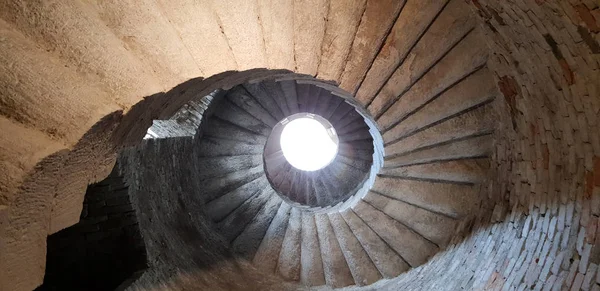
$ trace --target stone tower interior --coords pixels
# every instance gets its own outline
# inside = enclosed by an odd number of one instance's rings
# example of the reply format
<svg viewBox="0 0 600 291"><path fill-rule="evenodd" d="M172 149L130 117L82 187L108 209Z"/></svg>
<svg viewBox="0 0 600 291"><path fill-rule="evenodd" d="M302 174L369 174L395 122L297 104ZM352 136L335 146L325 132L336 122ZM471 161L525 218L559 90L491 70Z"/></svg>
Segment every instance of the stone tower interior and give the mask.
<svg viewBox="0 0 600 291"><path fill-rule="evenodd" d="M319 0L0 0L0 290L331 290L600 290L600 2L594 0ZM328 165L311 172L291 166L278 142L284 126L298 114L320 121L336 134L337 153Z"/></svg>

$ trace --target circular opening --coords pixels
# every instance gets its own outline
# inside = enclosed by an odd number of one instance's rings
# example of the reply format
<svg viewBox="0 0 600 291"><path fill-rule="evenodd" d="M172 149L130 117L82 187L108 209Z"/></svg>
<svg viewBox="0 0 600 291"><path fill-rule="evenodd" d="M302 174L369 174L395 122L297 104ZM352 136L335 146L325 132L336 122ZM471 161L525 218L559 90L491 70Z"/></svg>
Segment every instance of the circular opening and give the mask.
<svg viewBox="0 0 600 291"><path fill-rule="evenodd" d="M323 168L333 161L337 153L338 147L338 140L334 128L329 124L325 124L326 120L316 120L312 114L307 114L306 117L297 118L288 122L283 129L280 139L280 143L283 154L287 161L295 168L305 171L315 171Z"/></svg>

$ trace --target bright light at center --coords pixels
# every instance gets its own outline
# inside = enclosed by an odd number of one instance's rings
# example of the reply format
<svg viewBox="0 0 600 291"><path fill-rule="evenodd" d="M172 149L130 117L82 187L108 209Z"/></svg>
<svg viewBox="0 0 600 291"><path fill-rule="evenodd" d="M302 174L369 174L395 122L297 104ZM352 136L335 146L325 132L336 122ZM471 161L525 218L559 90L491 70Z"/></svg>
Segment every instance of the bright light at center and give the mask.
<svg viewBox="0 0 600 291"><path fill-rule="evenodd" d="M336 154L338 145L324 126L318 121L311 118L298 118L288 123L284 128L282 132L280 142L283 153L288 162L296 168L306 171L313 171L318 170L326 166L332 161Z"/></svg>

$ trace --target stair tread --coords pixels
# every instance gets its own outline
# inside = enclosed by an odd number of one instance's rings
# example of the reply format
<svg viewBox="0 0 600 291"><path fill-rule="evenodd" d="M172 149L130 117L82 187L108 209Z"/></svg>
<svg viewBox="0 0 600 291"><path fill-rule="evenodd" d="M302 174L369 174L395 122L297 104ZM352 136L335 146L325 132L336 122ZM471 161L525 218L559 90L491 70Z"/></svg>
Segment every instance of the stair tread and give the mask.
<svg viewBox="0 0 600 291"><path fill-rule="evenodd" d="M488 49L486 45L481 42L482 35L480 30L476 29L470 33L455 47L446 55L430 70L421 78L404 94L377 119L378 126L385 131L392 127L410 114L415 110L424 105L446 89L450 87L483 66L487 59Z"/></svg>
<svg viewBox="0 0 600 291"><path fill-rule="evenodd" d="M322 255L325 280L328 286L335 288L345 287L354 284L354 280L342 251L329 220L327 214L318 214L314 216Z"/></svg>
<svg viewBox="0 0 600 291"><path fill-rule="evenodd" d="M280 81L279 83L288 107L290 112L290 114L294 114L299 113L297 93L296 92L296 82L292 80L287 80L289 81Z"/></svg>
<svg viewBox="0 0 600 291"><path fill-rule="evenodd" d="M271 187L266 187L261 190L259 194L254 196L246 201L231 213L223 220L217 224L217 226L221 234L228 242L232 242L245 228L255 216L263 205L267 202L272 195L275 195Z"/></svg>
<svg viewBox="0 0 600 291"><path fill-rule="evenodd" d="M209 179L202 182L202 193L199 193L202 198L206 201L210 201L249 182L261 176L264 176L263 165L258 166L247 169L240 169L237 171L226 174L217 178Z"/></svg>
<svg viewBox="0 0 600 291"><path fill-rule="evenodd" d="M355 282L358 286L363 286L372 284L382 278L377 268L369 256L363 248L360 242L353 233L340 214L336 212L337 213L330 213L329 218L334 234L335 235L353 278Z"/></svg>
<svg viewBox="0 0 600 291"><path fill-rule="evenodd" d="M334 113L337 109L344 101L343 99L337 96L333 95L331 95L331 97L328 102L327 107L323 112L323 113L322 117L328 120L329 121Z"/></svg>
<svg viewBox="0 0 600 291"><path fill-rule="evenodd" d="M286 117L277 103L272 96L268 93L268 89L265 88L266 86L265 82L260 82L258 83L246 83L242 85L259 104L264 108L277 120L281 120Z"/></svg>
<svg viewBox="0 0 600 291"><path fill-rule="evenodd" d="M466 183L481 183L486 177L490 162L488 158L479 158L477 159L470 159L451 161L447 161L435 163L417 165L386 169L386 168L381 169L380 174L386 176L408 177L424 179L439 180Z"/></svg>
<svg viewBox="0 0 600 291"><path fill-rule="evenodd" d="M368 226L351 210L346 210L340 214L349 227L368 255L371 260L384 278L393 278L410 269L410 266L400 257Z"/></svg>
<svg viewBox="0 0 600 291"><path fill-rule="evenodd" d="M335 128L338 135L342 135L354 132L354 131L358 131L363 130L369 131L369 128L364 119L357 119L345 126L340 128Z"/></svg>
<svg viewBox="0 0 600 291"><path fill-rule="evenodd" d="M368 104L373 99L377 92L409 53L412 48L419 41L421 36L426 33L428 28L435 20L440 10L444 7L448 0L423 0L419 1L408 1L387 37L382 50L390 53L381 53L377 55L370 68L356 95L357 100L362 104ZM403 42L395 41L402 38Z"/></svg>
<svg viewBox="0 0 600 291"><path fill-rule="evenodd" d="M351 111L350 111L343 117L338 121L336 122L336 126L340 128L342 128L346 126L354 121L359 120L363 120L364 118L358 111L354 110L353 110Z"/></svg>
<svg viewBox="0 0 600 291"><path fill-rule="evenodd" d="M401 201L438 213L455 218L461 218L471 213L477 206L479 202L477 187L469 185L463 185L410 180L398 178L384 177L377 177L372 189L377 192Z"/></svg>
<svg viewBox="0 0 600 291"><path fill-rule="evenodd" d="M485 103L493 99L497 92L492 73L487 68L483 68L460 82L443 93L435 99L391 129L383 135L386 141L391 141L408 135L420 129L462 112L480 104Z"/></svg>
<svg viewBox="0 0 600 291"><path fill-rule="evenodd" d="M264 108L262 106L258 101L251 97L249 93L245 89L240 86L237 86L228 91L226 98L234 104L248 112L251 115L260 120L264 123L272 127L276 125L278 121Z"/></svg>
<svg viewBox="0 0 600 291"><path fill-rule="evenodd" d="M279 208L274 218L271 222L261 242L253 260L253 264L258 268L273 273L276 271L277 264L286 232L288 221L290 216L291 206L286 203L281 203Z"/></svg>
<svg viewBox="0 0 600 291"><path fill-rule="evenodd" d="M426 262L429 257L439 250L439 247L429 241L399 222L393 219L364 201L359 201L353 208L354 212L367 224L393 249L412 267L418 266ZM402 238L400 241L398 238Z"/></svg>
<svg viewBox="0 0 600 291"><path fill-rule="evenodd" d="M216 137L224 139L233 140L253 144L262 145L266 144L267 136L262 135L258 134L234 124L227 121L216 118L211 118L209 122L206 125L202 126L202 133L207 136Z"/></svg>
<svg viewBox="0 0 600 291"><path fill-rule="evenodd" d="M308 101L306 111L311 113L315 113L317 105L319 101L321 94L322 89L316 86L311 86L309 90Z"/></svg>
<svg viewBox="0 0 600 291"><path fill-rule="evenodd" d="M308 105L310 88L311 86L307 84L296 84L298 107L300 112L308 112Z"/></svg>
<svg viewBox="0 0 600 291"><path fill-rule="evenodd" d="M390 168L417 164L432 163L439 161L445 161L488 156L491 152L493 143L493 137L489 135L485 135L481 136L476 136L445 143L424 148L395 157L386 157L384 165L385 168Z"/></svg>
<svg viewBox="0 0 600 291"><path fill-rule="evenodd" d="M259 155L263 153L263 146L254 144L242 143L236 141L206 136L201 138L197 144L197 151L201 157L227 156L244 155Z"/></svg>
<svg viewBox="0 0 600 291"><path fill-rule="evenodd" d="M245 184L207 203L205 208L208 216L214 221L217 222L222 220L243 203L255 195L259 194L261 190L268 186L268 182L265 176L263 175L256 179Z"/></svg>
<svg viewBox="0 0 600 291"><path fill-rule="evenodd" d="M440 247L444 247L454 233L458 221L452 218L428 211L418 207L396 200L388 198L374 192L369 192L363 199L371 205L397 221L398 221Z"/></svg>
<svg viewBox="0 0 600 291"><path fill-rule="evenodd" d="M386 146L386 154L391 155L400 154L437 144L479 134L486 132L492 132L494 128L496 121L492 119L493 113L493 108L488 104L445 121L425 129L407 137ZM389 137L384 134L384 141L387 142Z"/></svg>
<svg viewBox="0 0 600 291"><path fill-rule="evenodd" d="M323 267L323 263L314 216L310 213L302 213L301 242L301 274L300 279L303 284L309 286L321 286L326 284Z"/></svg>
<svg viewBox="0 0 600 291"><path fill-rule="evenodd" d="M278 261L278 270L282 277L288 280L295 281L300 281L300 265L301 249L300 245L301 241L301 231L302 225L301 212L296 208L292 208L288 224L282 245L282 247Z"/></svg>
<svg viewBox="0 0 600 291"><path fill-rule="evenodd" d="M324 118L324 114L326 113L329 106L332 98L337 98L339 97L332 96L330 92L324 89L323 88L320 92L320 97L319 95L318 101L314 110L314 113Z"/></svg>
<svg viewBox="0 0 600 291"><path fill-rule="evenodd" d="M233 241L232 246L235 252L246 259L252 259L256 253L263 238L271 222L275 216L282 202L282 200L276 195L272 195L238 237Z"/></svg>
<svg viewBox="0 0 600 291"><path fill-rule="evenodd" d="M415 46L412 49L402 63L385 82L385 83L368 107L369 112L375 117L380 116L387 107L395 102L399 96L409 89L412 84L421 78L431 66L435 66L438 61L469 31L476 25L476 21L463 1L457 0L451 0Z"/></svg>
<svg viewBox="0 0 600 291"><path fill-rule="evenodd" d="M263 161L261 155L247 155L241 156L209 157L205 157L199 158L200 163L197 164L198 172L197 177L203 180L211 178L216 178L232 172L238 171L243 169L247 169L262 165Z"/></svg>
<svg viewBox="0 0 600 291"><path fill-rule="evenodd" d="M212 115L224 120L250 131L257 134L268 137L271 131L271 127L264 123L260 120L256 118L246 111L234 104L230 101L225 98L219 102L218 107Z"/></svg>
<svg viewBox="0 0 600 291"><path fill-rule="evenodd" d="M351 132L343 134L338 134L340 142L348 143L349 142L361 140L373 140L371 133L370 133L368 128L360 128L360 129L353 132Z"/></svg>

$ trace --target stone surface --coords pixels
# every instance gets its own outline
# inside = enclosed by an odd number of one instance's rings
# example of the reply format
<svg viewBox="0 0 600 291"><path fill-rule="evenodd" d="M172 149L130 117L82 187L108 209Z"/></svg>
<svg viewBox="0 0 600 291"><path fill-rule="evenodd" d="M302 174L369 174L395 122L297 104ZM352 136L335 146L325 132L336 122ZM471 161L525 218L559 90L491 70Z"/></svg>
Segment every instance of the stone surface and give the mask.
<svg viewBox="0 0 600 291"><path fill-rule="evenodd" d="M397 84L406 93L380 125L390 130L404 117L408 119L440 98L455 74L466 67L454 66L448 76L436 74L427 85L417 85L436 69L429 69L453 44L439 40L461 29L449 29L457 15L473 15L483 33L476 43L490 50L487 66L503 96L490 102L497 114L496 131L488 136L424 149L396 159L390 169L455 162L465 158L490 157L488 180L474 188L482 203L472 220L466 221L448 247L426 263L394 279L368 287L381 290L458 289L598 289L598 279L593 277L592 264L598 264L598 183L600 143L598 136L598 41L599 4L588 0L546 0L498 1L481 0L475 1L452 1L440 15L438 21L454 2L459 4L439 36L425 34L409 54L398 80L372 80L377 83ZM44 273L45 243L47 234L78 222L86 185L104 178L112 167L117 149L138 144L154 119L166 119L194 96L209 94L204 90L239 85L248 75L259 76L261 71L224 73L204 82L195 78L166 93L160 93L184 80L252 66L235 60L264 42L265 60L239 58L268 66L275 36L268 40L261 4L243 3L256 11L242 11L233 4L220 12L206 2L161 2L157 3L65 2L1 3L3 90L2 122L2 164L1 195L13 200L0 206L0 290L31 290L40 283ZM224 175L232 180L201 181L205 190L196 193L196 179L176 179L176 183L161 183L155 177L179 172L191 160L172 157L163 172L149 158L148 173L133 180L145 186L136 193L144 195L139 208L156 217L153 223L140 222L151 230L145 233L157 265L166 267L143 274L135 288L208 289L248 289L248 282L265 283L256 289L286 289L263 274L256 275L246 262L227 262L232 253L222 253L222 243L215 243L213 229L194 217L194 199L221 195L241 185L235 185L263 170L260 166ZM385 8L383 17L368 8L385 2L368 1L341 77L345 88L359 89L364 80L401 8ZM316 15L317 21L301 23L311 27L300 42L295 34L280 38L282 47L294 45L294 54L310 55L309 65L298 66L298 72L316 74L322 49L321 34L326 32L328 14L321 5L286 6L282 3L282 30ZM124 116L117 112L111 121L96 128L99 138L80 141L86 132L103 117L122 108L127 112ZM470 54L452 60L463 65L479 59ZM181 243L180 227L187 230L187 244ZM419 128L440 120L438 116L419 124ZM191 211L178 204L178 198L189 204ZM148 143L148 147L159 153L158 144ZM167 272L176 268L185 271L178 275ZM236 15L253 23L239 23ZM198 194L192 199L181 192ZM469 19L462 28L475 24ZM206 247L190 250L189 245ZM309 42L306 54L301 47ZM121 122L114 134L111 128ZM252 45L239 47L246 41ZM201 269L206 272L186 272Z"/></svg>

